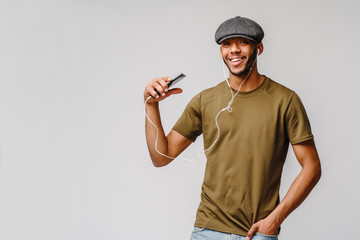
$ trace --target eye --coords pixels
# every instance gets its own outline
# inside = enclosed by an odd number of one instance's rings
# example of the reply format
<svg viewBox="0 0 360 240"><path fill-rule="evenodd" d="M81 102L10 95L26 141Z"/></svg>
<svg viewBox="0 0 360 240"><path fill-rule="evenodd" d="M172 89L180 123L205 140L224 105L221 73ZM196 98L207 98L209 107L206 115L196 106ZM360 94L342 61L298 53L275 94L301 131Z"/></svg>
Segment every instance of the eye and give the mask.
<svg viewBox="0 0 360 240"><path fill-rule="evenodd" d="M225 41L224 41L220 44L223 46L229 46L231 44L229 42Z"/></svg>

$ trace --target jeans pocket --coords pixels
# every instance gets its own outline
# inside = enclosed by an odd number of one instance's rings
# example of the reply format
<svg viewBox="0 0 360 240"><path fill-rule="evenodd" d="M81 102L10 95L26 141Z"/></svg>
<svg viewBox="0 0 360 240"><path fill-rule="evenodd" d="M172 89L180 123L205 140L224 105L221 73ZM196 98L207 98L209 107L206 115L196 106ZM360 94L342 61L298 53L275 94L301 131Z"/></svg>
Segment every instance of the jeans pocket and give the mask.
<svg viewBox="0 0 360 240"><path fill-rule="evenodd" d="M195 233L203 231L205 228L194 227L193 231L191 232L194 233Z"/></svg>
<svg viewBox="0 0 360 240"><path fill-rule="evenodd" d="M257 239L260 240L278 240L278 235L268 235L260 233L255 233L254 237L256 237L252 239L256 240Z"/></svg>

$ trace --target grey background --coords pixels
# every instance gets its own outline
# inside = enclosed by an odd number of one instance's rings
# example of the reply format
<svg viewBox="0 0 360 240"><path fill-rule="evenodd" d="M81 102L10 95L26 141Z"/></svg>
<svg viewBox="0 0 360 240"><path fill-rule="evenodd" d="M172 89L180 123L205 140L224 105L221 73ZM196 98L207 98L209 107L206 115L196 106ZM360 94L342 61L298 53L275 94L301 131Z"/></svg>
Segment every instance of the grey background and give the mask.
<svg viewBox="0 0 360 240"><path fill-rule="evenodd" d="M193 95L223 80L219 50L214 41L214 33L220 22L237 15L249 17L261 24L265 32L264 52L258 59L260 72L296 91L301 96L310 118L323 168L322 179L306 201L285 220L280 239L348 239L357 234L360 196L359 189L359 124L360 116L358 87L359 49L359 1L233 1L120 1L98 0L82 1L0 0L0 239L8 240L103 239L121 239L178 240L189 239L199 201L205 162L204 157L193 164L179 159L164 168L154 168L148 155L144 135L143 92L146 83L156 76L174 76L182 72L189 76L177 86L184 88L184 93L170 98L161 104L164 127L169 131ZM284 169L281 192L282 198L300 169L291 150ZM200 137L182 156L194 159L203 146Z"/></svg>

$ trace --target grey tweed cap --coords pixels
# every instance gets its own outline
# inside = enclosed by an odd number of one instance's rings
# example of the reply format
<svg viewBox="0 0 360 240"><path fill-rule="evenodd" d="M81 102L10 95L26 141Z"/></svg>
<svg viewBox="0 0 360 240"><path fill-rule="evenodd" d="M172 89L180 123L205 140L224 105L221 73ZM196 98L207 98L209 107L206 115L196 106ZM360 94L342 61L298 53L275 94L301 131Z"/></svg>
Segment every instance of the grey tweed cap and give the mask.
<svg viewBox="0 0 360 240"><path fill-rule="evenodd" d="M217 44L221 44L221 42L227 39L235 37L242 37L250 39L259 42L261 42L264 36L264 32L260 25L258 24L254 21L250 19L243 17L237 16L235 17L227 20L220 25L217 30L215 34L215 40Z"/></svg>

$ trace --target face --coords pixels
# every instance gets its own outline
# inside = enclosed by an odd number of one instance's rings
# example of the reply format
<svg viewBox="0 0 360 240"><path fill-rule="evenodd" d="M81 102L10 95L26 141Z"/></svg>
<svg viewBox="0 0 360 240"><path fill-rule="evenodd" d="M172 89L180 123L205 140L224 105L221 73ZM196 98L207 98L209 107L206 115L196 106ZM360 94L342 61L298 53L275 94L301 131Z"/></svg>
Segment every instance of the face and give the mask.
<svg viewBox="0 0 360 240"><path fill-rule="evenodd" d="M257 52L257 44L248 39L244 38L232 38L225 40L221 43L220 50L223 59L231 74L236 76L243 77L248 73L256 58Z"/></svg>

